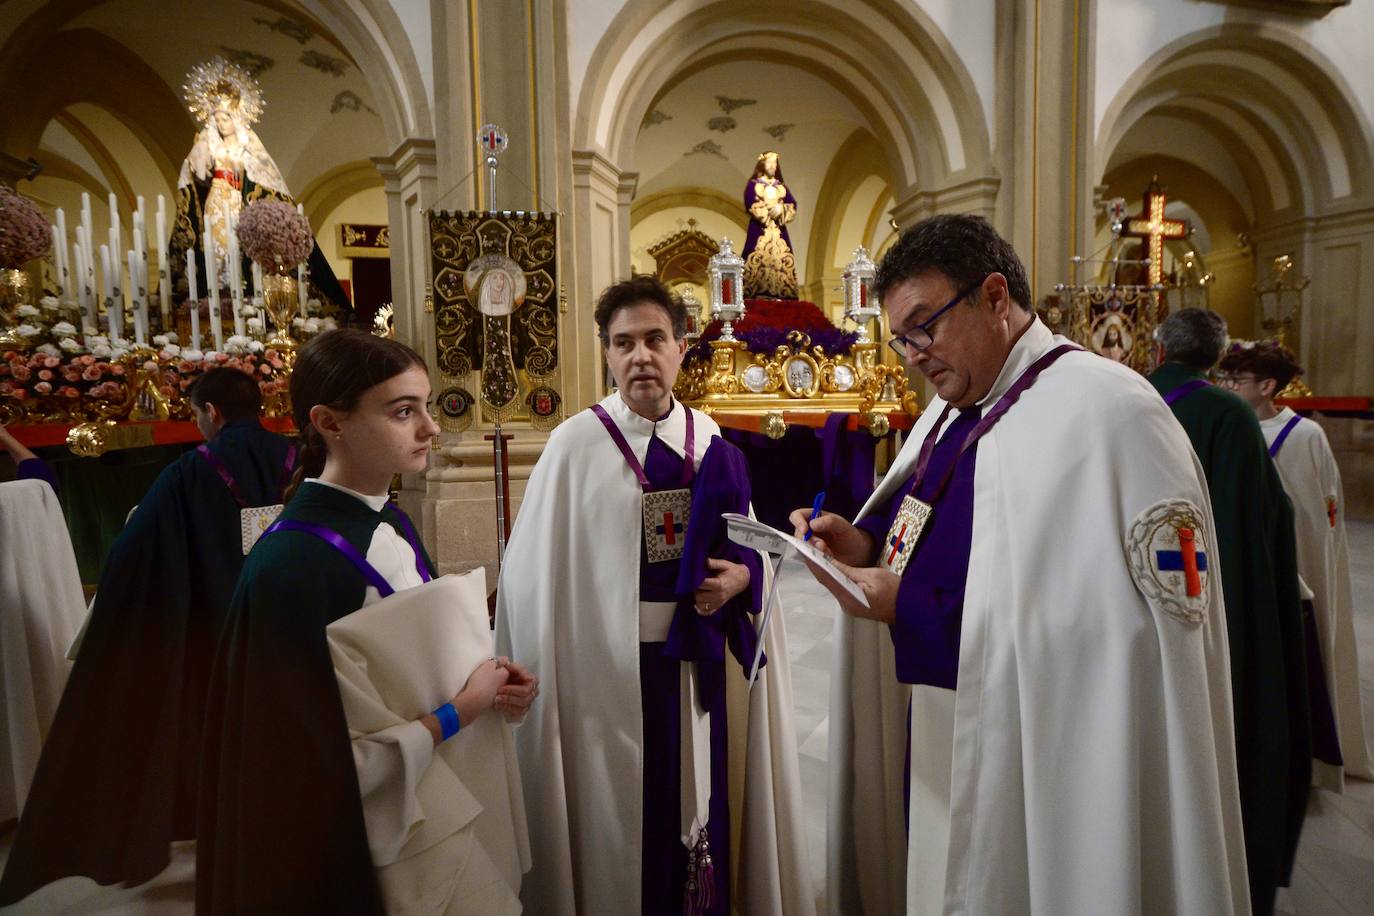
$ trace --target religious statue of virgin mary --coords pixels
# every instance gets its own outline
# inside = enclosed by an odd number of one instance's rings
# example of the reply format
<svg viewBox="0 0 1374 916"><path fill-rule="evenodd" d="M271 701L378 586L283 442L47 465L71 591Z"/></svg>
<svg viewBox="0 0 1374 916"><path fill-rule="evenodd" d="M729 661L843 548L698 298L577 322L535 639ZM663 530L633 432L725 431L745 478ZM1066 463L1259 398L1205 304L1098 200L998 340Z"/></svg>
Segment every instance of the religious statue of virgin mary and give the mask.
<svg viewBox="0 0 1374 916"><path fill-rule="evenodd" d="M799 299L798 284L794 255L785 225L796 216L796 200L784 182L776 152L768 151L760 155L744 192L744 204L751 221L742 255L745 261L743 276L744 297L751 298Z"/></svg>
<svg viewBox="0 0 1374 916"><path fill-rule="evenodd" d="M244 69L218 56L191 68L182 92L186 105L200 127L179 173L176 220L171 239L172 262L178 290L185 290L185 252L195 250L199 278L206 278L202 245L206 225L211 226L216 248L222 253L228 251L230 228L248 203L265 198L294 203L281 172L253 128L265 105L258 82ZM349 300L316 244L309 259L310 282L323 297L347 309ZM225 264L221 260L221 282L225 276Z"/></svg>

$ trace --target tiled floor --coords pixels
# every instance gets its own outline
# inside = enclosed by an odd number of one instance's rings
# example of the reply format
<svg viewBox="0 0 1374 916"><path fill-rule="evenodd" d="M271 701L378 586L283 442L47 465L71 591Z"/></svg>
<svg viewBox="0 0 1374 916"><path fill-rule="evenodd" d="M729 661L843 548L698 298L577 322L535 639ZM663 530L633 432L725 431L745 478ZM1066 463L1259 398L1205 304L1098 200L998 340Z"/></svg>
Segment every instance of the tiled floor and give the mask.
<svg viewBox="0 0 1374 916"><path fill-rule="evenodd" d="M1351 781L1342 797L1321 790L1313 793L1291 888L1280 893L1279 912L1295 916L1360 916L1374 912L1374 783ZM823 899L827 735L833 617L833 604L828 594L797 566L783 571L795 697L795 718L801 757L800 767L813 881L818 901ZM126 890L98 888L86 879L65 879L8 912L66 916L91 913L146 914L158 916L189 912L194 861L190 848L180 848L170 869L148 886ZM1374 523L1351 523L1349 533L1357 600L1356 621L1367 732L1374 733ZM0 840L0 868L9 850L9 835Z"/></svg>

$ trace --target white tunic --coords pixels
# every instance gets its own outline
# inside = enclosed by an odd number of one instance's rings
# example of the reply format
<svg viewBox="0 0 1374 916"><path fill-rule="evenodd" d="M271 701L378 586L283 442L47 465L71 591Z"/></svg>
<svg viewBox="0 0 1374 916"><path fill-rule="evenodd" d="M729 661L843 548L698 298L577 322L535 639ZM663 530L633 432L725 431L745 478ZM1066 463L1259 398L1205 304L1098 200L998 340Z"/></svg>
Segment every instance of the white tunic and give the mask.
<svg viewBox="0 0 1374 916"><path fill-rule="evenodd" d="M1187 438L1159 396L1138 374L1086 351L1062 356L978 444L972 531L956 692L897 684L890 638L881 624L839 616L832 681L828 869L830 912L858 915L905 911L985 914L1248 913L1249 905L1241 825L1221 584L1213 567L1184 604L1203 612L1199 621L1182 612L1185 575L1150 567L1158 545L1135 535L1160 509L1183 508L1199 523L1198 551L1216 556L1207 486ZM983 406L991 406L1033 361L1063 341L1037 321L1019 338ZM944 406L938 398L929 405L866 512L910 476L920 444ZM908 696L913 703L912 774L912 800L914 861L903 869L902 774ZM1166 583L1148 599L1135 581L1152 574ZM905 888L908 871L922 886Z"/></svg>
<svg viewBox="0 0 1374 916"><path fill-rule="evenodd" d="M1342 791L1344 774L1374 780L1371 755L1363 725L1356 640L1353 622L1353 593L1344 520L1343 490L1339 470L1322 427L1311 419L1299 418L1275 457L1275 464L1295 510L1299 573L1311 591L1325 677L1336 721L1344 769L1314 759L1314 781L1327 789ZM1286 407L1274 417L1260 423L1267 444L1272 445L1285 426L1298 415Z"/></svg>
<svg viewBox="0 0 1374 916"><path fill-rule="evenodd" d="M641 862L643 735L638 647L643 637L638 589L642 522L640 485L600 421L588 409L556 428L531 476L505 556L497 604L497 649L534 667L541 677L541 695L516 735L530 824L533 865L522 886L526 911L547 916L634 914L641 906ZM807 873L784 615L775 614L764 642L769 660L750 694L739 665L726 653L734 900L741 913L807 915L815 907ZM634 414L616 393L601 402L642 463L656 424ZM682 455L686 408L677 403L655 431L664 444ZM719 428L706 414L695 412L694 463L698 465Z"/></svg>

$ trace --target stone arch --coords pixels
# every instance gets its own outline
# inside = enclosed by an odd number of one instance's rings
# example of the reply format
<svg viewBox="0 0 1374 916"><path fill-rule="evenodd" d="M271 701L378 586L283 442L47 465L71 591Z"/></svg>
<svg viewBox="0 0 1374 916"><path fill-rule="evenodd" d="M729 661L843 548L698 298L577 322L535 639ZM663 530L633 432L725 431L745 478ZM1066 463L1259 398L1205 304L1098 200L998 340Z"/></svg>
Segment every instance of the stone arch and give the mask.
<svg viewBox="0 0 1374 916"><path fill-rule="evenodd" d="M842 217L860 186L871 176L877 176L888 184L887 192L878 194L877 207L890 198L891 181L879 143L873 135L859 128L851 134L841 146L828 169L822 184L822 195L816 202L817 219L813 223L804 276L813 282L833 273ZM870 238L872 226L876 221L871 211L865 219L864 237L866 242Z"/></svg>
<svg viewBox="0 0 1374 916"><path fill-rule="evenodd" d="M667 5L651 0L631 0L612 22L595 51L578 97L573 123L574 147L599 152L622 169L633 165L635 140L644 115L676 78L729 56L750 52L797 64L831 83L861 109L891 160L891 174L903 188L939 187L953 175L967 170L986 171L991 156L985 116L971 77L939 30L918 9L894 0L859 6L814 0L742 10L738 4L697 0L674 0Z"/></svg>
<svg viewBox="0 0 1374 916"><path fill-rule="evenodd" d="M357 161L337 166L319 176L301 191L298 198L312 224L317 227L321 219L331 213L344 201L360 191L384 186L383 179L371 161Z"/></svg>
<svg viewBox="0 0 1374 916"><path fill-rule="evenodd" d="M1159 50L1129 78L1106 109L1095 138L1096 176L1101 179L1127 132L1144 118L1163 112L1190 119L1211 132L1232 156L1246 177L1258 216L1279 212L1315 213L1346 197L1365 197L1374 192L1370 128L1340 72L1317 50L1289 32L1262 25L1231 23L1189 34Z"/></svg>

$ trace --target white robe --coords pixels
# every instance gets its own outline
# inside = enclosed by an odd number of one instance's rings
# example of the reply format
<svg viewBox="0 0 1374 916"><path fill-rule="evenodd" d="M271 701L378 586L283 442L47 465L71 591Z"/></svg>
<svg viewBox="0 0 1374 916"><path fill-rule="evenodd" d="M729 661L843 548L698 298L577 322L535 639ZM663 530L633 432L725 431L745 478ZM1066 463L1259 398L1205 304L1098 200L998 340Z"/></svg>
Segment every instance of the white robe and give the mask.
<svg viewBox="0 0 1374 916"><path fill-rule="evenodd" d="M58 497L45 481L29 479L0 483L0 825L20 815L71 667L64 655L85 618L85 607L80 574Z"/></svg>
<svg viewBox="0 0 1374 916"><path fill-rule="evenodd" d="M1165 500L1185 500L1204 529L1199 548L1217 556L1205 477L1186 436L1154 389L1130 370L1087 352L1062 356L978 444L972 531L956 692L907 687L895 681L892 643L884 625L839 615L832 683L828 857L830 912L881 915L923 905L937 912L986 914L1249 913L1238 791L1221 580L1212 564L1199 599L1207 607L1201 623L1187 623L1134 585L1128 543L1134 522ZM917 846L945 860L910 863L927 882L906 895L903 856L902 774L908 695L913 697L913 779L949 759L948 814L940 816L938 794L913 787L913 808L928 816L910 826ZM983 406L990 407L1035 359L1064 341L1037 321L1019 338ZM945 405L938 397L927 408L866 512L909 478L922 441Z"/></svg>
<svg viewBox="0 0 1374 916"><path fill-rule="evenodd" d="M533 864L521 895L528 912L542 914L636 914L640 909L643 740L639 671L639 563L642 535L641 490L626 461L595 414L586 409L556 428L530 478L505 556L497 602L497 649L537 670L542 692L516 736L530 824ZM740 913L806 915L815 908L807 871L784 615L775 614L764 642L769 661L749 695L739 666L727 650L726 677L728 703L733 897ZM601 401L642 464L655 424L631 412L617 393ZM656 425L661 442L683 455L686 408L676 402L669 417ZM694 411L694 464L698 465L719 428L707 415Z"/></svg>
<svg viewBox="0 0 1374 916"><path fill-rule="evenodd" d="M1274 461L1295 510L1299 573L1312 592L1321 656L1345 768L1313 760L1315 784L1336 791L1343 790L1344 775L1374 780L1374 769L1362 719L1359 670L1353 619L1353 592L1344 519L1344 504L1341 476L1322 426L1309 419L1300 419L1279 449ZM1267 444L1272 445L1281 431L1297 414L1285 407L1274 417L1259 423ZM1328 514L1328 499L1335 505L1335 523Z"/></svg>

